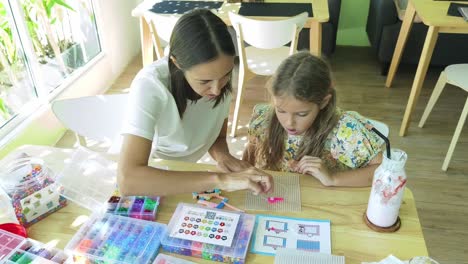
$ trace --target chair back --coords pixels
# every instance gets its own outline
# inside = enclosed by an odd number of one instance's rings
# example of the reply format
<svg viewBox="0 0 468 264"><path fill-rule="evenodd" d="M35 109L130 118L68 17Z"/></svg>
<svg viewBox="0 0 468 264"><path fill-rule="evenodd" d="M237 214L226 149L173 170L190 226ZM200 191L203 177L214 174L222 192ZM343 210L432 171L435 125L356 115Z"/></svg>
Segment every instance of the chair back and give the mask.
<svg viewBox="0 0 468 264"><path fill-rule="evenodd" d="M81 136L100 141L105 141L114 142L120 133L121 127L123 120L124 113L127 103L128 94L111 94L109 95L100 95L66 99L57 100L52 103L52 110L57 118L61 121L63 125Z"/></svg>
<svg viewBox="0 0 468 264"><path fill-rule="evenodd" d="M164 51L168 47L170 40L171 35L176 23L180 17L180 15L174 14L169 15L167 14L158 14L149 12L145 15L145 19L150 28L152 41L155 48L156 53L158 60L168 54L165 54Z"/></svg>
<svg viewBox="0 0 468 264"><path fill-rule="evenodd" d="M229 12L229 18L237 33L248 44L257 48L266 49L271 49L278 48L296 40L301 29L303 28L308 17L308 13L305 12L290 18L279 20L259 20L245 17L235 13Z"/></svg>

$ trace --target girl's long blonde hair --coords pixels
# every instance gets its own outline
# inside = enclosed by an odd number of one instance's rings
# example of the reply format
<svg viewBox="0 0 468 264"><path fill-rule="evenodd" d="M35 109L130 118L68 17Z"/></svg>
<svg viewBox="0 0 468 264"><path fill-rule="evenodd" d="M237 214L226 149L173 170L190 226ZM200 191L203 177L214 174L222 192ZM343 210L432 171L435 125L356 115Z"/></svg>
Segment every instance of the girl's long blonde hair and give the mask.
<svg viewBox="0 0 468 264"><path fill-rule="evenodd" d="M307 52L299 52L289 57L281 63L274 76L269 88L272 95L276 97L287 96L292 96L298 100L306 102L311 102L320 105L326 96L330 94L333 96L328 103L319 113L311 127L305 133L297 153L293 158L299 160L306 155L320 157L323 150L326 139L338 120L336 113L336 95L335 90L332 86L331 70L325 61ZM275 113L275 109L272 106L269 116L269 124L266 137L257 151L256 156L261 158L264 162L264 169L279 170L285 149L285 140L287 136L285 129L282 127Z"/></svg>

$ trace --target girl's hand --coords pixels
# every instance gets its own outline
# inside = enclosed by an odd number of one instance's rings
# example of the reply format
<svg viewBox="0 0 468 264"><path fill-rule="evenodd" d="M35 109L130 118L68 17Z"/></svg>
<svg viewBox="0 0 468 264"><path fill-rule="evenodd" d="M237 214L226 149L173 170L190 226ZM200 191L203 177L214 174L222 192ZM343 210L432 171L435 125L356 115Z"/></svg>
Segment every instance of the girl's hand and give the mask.
<svg viewBox="0 0 468 264"><path fill-rule="evenodd" d="M328 186L334 186L334 180L332 176L329 172L327 167L321 159L317 157L308 156L304 156L300 161L296 162L291 162L290 165L292 169L296 172L303 174L308 174L313 176L319 180L323 185Z"/></svg>
<svg viewBox="0 0 468 264"><path fill-rule="evenodd" d="M267 193L273 190L274 185L272 176L258 169L252 167L248 169L238 172L221 174L220 176L221 184L220 189L230 192L230 191L234 191L247 189L252 190L253 194L257 195L261 193Z"/></svg>
<svg viewBox="0 0 468 264"><path fill-rule="evenodd" d="M221 171L226 172L236 172L245 170L252 167L253 166L246 161L240 160L230 155L229 155L218 161L217 166Z"/></svg>

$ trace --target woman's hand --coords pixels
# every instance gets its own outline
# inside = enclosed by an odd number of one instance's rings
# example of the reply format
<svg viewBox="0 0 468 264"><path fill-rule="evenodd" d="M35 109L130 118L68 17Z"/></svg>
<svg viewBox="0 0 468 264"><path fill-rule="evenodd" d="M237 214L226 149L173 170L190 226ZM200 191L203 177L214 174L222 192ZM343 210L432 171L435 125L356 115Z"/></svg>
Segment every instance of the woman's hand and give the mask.
<svg viewBox="0 0 468 264"><path fill-rule="evenodd" d="M234 191L247 189L252 190L253 194L257 195L261 193L267 193L273 190L274 184L272 176L260 170L253 167L248 168L250 169L231 173L225 173L220 176L221 184L220 189L227 191Z"/></svg>
<svg viewBox="0 0 468 264"><path fill-rule="evenodd" d="M303 156L300 161L292 162L290 163L290 167L296 172L303 174L308 174L313 176L319 180L323 185L328 186L334 186L334 180L333 176L329 173L328 169L324 163L320 158L316 157L308 156Z"/></svg>
<svg viewBox="0 0 468 264"><path fill-rule="evenodd" d="M246 161L240 160L236 158L231 155L226 155L225 157L219 160L218 161L217 166L221 171L226 172L236 172L245 170L252 167L253 166Z"/></svg>

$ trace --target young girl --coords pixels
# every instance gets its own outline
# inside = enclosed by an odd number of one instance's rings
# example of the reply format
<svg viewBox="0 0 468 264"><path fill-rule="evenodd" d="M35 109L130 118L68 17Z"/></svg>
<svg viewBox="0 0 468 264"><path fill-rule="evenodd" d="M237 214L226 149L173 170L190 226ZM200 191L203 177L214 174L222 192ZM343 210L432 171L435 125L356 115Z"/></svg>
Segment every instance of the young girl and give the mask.
<svg viewBox="0 0 468 264"><path fill-rule="evenodd" d="M273 79L270 89L272 96L272 105L256 105L249 127L249 143L244 153L243 159L254 165L263 169L286 171L312 175L320 181L324 186L368 186L372 183L373 172L381 162L381 152L384 142L373 132L366 128L368 121L356 112L344 111L336 107L336 94L331 77L330 69L324 61L306 52L301 52L287 58L279 67Z"/></svg>
<svg viewBox="0 0 468 264"><path fill-rule="evenodd" d="M165 195L207 190L217 188L229 191L249 189L255 193L268 192L272 187L272 180L271 176L230 155L226 142L227 120L231 98L231 73L234 67L235 48L226 25L215 15L208 10L197 10L184 15L178 21L174 28L170 41L170 49L169 56L153 63L140 71L131 84L126 120L123 127L124 138L118 166L118 184L123 195ZM208 151L224 172L194 172L166 171L148 166L148 160L153 157L165 159L196 162Z"/></svg>

